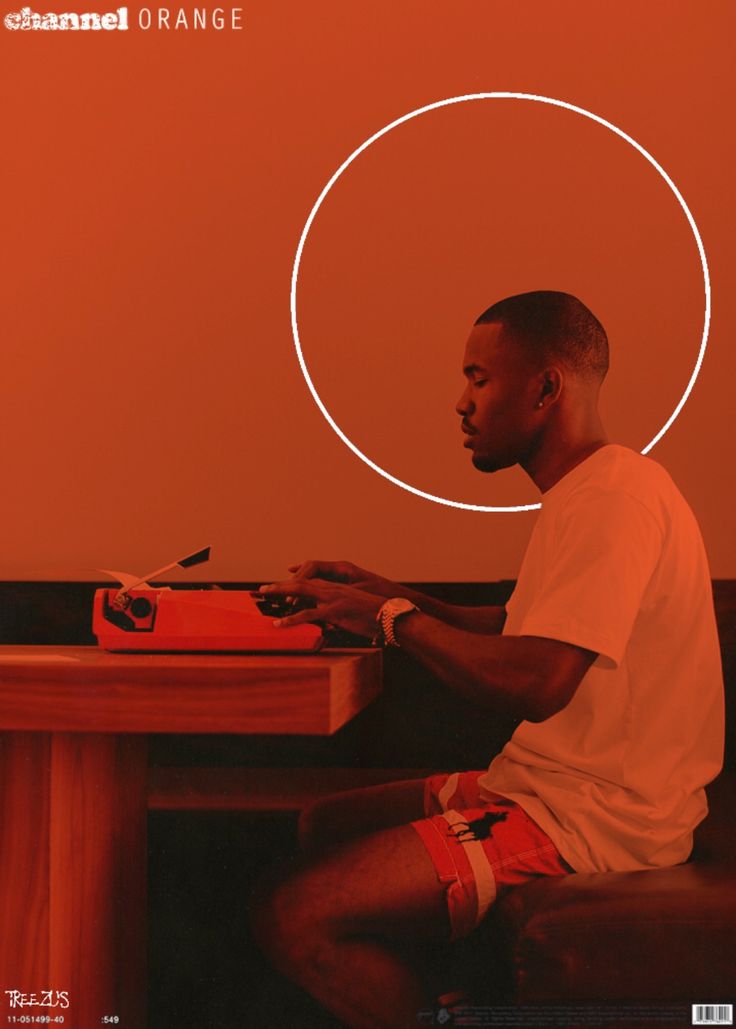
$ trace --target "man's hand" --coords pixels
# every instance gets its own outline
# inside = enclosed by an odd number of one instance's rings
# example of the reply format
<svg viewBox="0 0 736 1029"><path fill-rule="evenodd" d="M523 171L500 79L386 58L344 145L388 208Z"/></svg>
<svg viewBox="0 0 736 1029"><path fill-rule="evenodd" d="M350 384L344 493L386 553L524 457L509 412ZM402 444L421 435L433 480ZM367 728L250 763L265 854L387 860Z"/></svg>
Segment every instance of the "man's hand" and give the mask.
<svg viewBox="0 0 736 1029"><path fill-rule="evenodd" d="M312 580L317 579L346 584L370 594L384 598L402 597L408 599L422 611L445 623L471 632L483 634L500 634L507 616L503 606L466 607L450 604L404 585L395 582L346 561L308 560L289 566L288 570L298 579Z"/></svg>
<svg viewBox="0 0 736 1029"><path fill-rule="evenodd" d="M310 560L287 567L289 571L296 579L316 579L346 584L362 591L386 598L405 595L405 588L377 574L361 568L351 562L341 561Z"/></svg>
<svg viewBox="0 0 736 1029"><path fill-rule="evenodd" d="M371 639L377 631L376 617L384 599L354 586L319 578L293 578L283 582L261 586L259 592L267 596L278 595L305 600L310 606L275 621L276 627L285 628L307 622L325 622Z"/></svg>

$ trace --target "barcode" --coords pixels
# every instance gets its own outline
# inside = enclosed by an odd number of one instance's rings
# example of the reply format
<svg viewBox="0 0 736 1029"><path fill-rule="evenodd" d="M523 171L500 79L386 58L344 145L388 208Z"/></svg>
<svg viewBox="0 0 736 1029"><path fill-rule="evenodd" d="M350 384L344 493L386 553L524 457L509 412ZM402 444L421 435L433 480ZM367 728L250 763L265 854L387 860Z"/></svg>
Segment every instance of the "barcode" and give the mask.
<svg viewBox="0 0 736 1029"><path fill-rule="evenodd" d="M733 1005L729 1004L692 1004L692 1025L733 1025Z"/></svg>

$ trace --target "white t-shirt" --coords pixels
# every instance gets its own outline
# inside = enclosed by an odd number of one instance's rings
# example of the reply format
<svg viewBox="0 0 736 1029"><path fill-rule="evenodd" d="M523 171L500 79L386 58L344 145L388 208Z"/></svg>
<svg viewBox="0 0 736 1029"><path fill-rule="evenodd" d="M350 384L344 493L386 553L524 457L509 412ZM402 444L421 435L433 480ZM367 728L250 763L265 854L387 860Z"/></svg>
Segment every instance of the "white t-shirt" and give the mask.
<svg viewBox="0 0 736 1029"><path fill-rule="evenodd" d="M546 492L507 611L504 635L548 637L577 645L599 654L566 707L542 723L522 722L480 781L481 788L515 799L546 832L576 871L630 870L676 864L686 860L692 849L692 830L708 812L703 786L715 777L722 766L724 729L723 682L709 571L703 543L695 517L663 467L623 446L606 445L584 460Z"/></svg>

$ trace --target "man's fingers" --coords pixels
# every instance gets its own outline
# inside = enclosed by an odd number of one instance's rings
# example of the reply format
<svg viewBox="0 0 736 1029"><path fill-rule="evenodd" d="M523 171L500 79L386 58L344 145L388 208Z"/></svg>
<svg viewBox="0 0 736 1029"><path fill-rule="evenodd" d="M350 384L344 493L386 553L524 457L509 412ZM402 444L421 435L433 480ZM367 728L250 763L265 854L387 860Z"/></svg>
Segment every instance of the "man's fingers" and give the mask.
<svg viewBox="0 0 736 1029"><path fill-rule="evenodd" d="M271 594L290 596L320 597L350 588L337 583L317 578L307 579L301 579L295 578L276 583L260 585L258 592L266 595Z"/></svg>
<svg viewBox="0 0 736 1029"><path fill-rule="evenodd" d="M330 605L317 605L316 607L304 609L294 614L278 619L274 619L273 625L279 628L287 628L304 623L327 620L327 613L330 609Z"/></svg>
<svg viewBox="0 0 736 1029"><path fill-rule="evenodd" d="M331 563L322 561L309 560L288 566L288 571L294 575L299 577L308 579L320 576L323 570L328 570Z"/></svg>
<svg viewBox="0 0 736 1029"><path fill-rule="evenodd" d="M308 579L319 578L346 583L351 581L353 567L350 563L342 561L310 560L288 566L288 571L301 579Z"/></svg>
<svg viewBox="0 0 736 1029"><path fill-rule="evenodd" d="M267 595L303 596L314 597L319 596L324 585L320 580L309 579L309 580L291 579L283 582L260 585L258 592Z"/></svg>

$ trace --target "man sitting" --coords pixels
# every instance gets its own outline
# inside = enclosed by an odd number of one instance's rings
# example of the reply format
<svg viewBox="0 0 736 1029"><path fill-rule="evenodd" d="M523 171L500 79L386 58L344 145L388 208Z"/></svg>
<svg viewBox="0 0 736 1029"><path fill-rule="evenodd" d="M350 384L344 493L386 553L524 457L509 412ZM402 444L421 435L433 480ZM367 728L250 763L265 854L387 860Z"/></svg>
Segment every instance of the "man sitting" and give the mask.
<svg viewBox="0 0 736 1029"><path fill-rule="evenodd" d="M693 829L708 811L703 788L720 770L723 744L723 683L707 559L694 516L663 467L629 449L608 442L598 412L598 394L608 366L607 334L588 308L567 294L541 290L502 300L481 315L468 338L464 361L466 387L456 407L475 468L488 473L519 463L539 488L543 503L507 608L464 608L443 603L345 562L308 561L289 569L294 578L262 589L306 599L312 606L280 620L283 626L321 620L402 647L454 691L484 707L514 713L524 720L485 771L466 771L339 794L308 807L299 824L305 860L264 892L254 912L255 933L274 964L350 1027L405 1029L436 998L436 988L418 958L423 948L468 934L482 920L499 891L541 875L559 876L581 871L646 869L685 862L691 851Z"/></svg>

